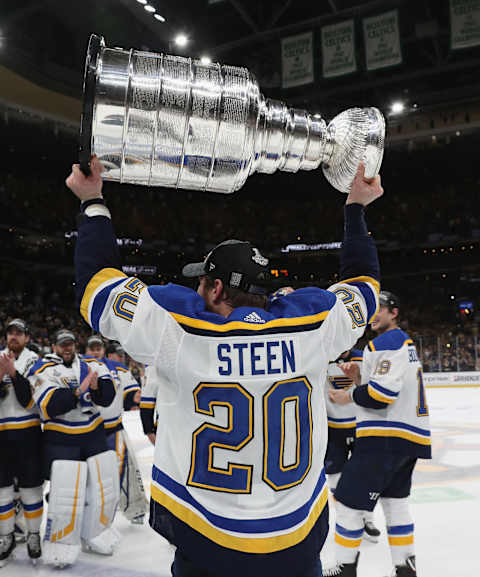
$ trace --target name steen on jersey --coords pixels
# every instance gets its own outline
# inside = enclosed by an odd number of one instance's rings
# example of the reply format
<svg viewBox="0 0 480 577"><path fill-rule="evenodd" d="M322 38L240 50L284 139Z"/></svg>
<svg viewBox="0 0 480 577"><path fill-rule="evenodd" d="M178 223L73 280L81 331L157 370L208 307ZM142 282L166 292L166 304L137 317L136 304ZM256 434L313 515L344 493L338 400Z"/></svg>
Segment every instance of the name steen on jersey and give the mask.
<svg viewBox="0 0 480 577"><path fill-rule="evenodd" d="M290 337L284 339L274 338L270 340L264 340L241 342L219 343L215 345L216 354L215 359L219 376L255 376L285 374L295 374L298 358L294 338Z"/></svg>

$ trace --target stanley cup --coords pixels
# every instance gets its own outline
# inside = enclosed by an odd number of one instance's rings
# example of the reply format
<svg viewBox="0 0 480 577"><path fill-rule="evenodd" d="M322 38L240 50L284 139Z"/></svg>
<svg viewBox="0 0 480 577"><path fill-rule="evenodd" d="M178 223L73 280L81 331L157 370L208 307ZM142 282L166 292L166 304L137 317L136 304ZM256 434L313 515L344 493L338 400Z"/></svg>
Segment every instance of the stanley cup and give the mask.
<svg viewBox="0 0 480 577"><path fill-rule="evenodd" d="M189 58L106 47L102 37L91 35L86 59L80 153L80 165L87 174L90 155L95 154L106 168L103 179L149 186L157 186L231 193L241 188L249 175L255 172L272 173L278 170L293 172L316 169L320 164L327 180L339 191L348 192L360 161L364 163L366 177L374 177L379 171L383 155L385 128L384 118L377 108L352 108L341 113L327 125L320 115L311 115L305 110L288 108L283 102L265 99L253 75L245 68L205 63Z"/></svg>

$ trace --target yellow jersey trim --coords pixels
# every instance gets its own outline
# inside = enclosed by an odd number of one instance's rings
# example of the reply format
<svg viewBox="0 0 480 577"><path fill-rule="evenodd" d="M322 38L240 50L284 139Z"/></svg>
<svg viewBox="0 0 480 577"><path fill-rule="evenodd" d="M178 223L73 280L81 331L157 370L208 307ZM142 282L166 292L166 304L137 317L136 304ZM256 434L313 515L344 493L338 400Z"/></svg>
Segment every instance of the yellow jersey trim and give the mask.
<svg viewBox="0 0 480 577"><path fill-rule="evenodd" d="M0 431L9 430L14 430L30 428L40 426L40 418L34 418L28 421L20 422L4 423L0 424Z"/></svg>
<svg viewBox="0 0 480 577"><path fill-rule="evenodd" d="M328 488L325 483L317 501L302 526L292 532L272 537L257 538L239 537L231 535L212 526L195 512L173 499L152 483L151 488L151 495L152 499L169 510L175 516L198 532L217 544L227 548L248 553L257 553L264 554L282 550L293 546L304 540L313 527L328 501Z"/></svg>
<svg viewBox="0 0 480 577"><path fill-rule="evenodd" d="M221 325L198 319L193 318L177 313L170 312L170 314L178 323L192 327L222 333L240 329L254 332L261 331L272 328L281 327L299 326L311 324L322 321L327 317L329 310L317 314L300 317L275 319L261 324L253 324L241 321L231 321Z"/></svg>
<svg viewBox="0 0 480 577"><path fill-rule="evenodd" d="M72 427L68 427L57 423L52 422L48 422L44 424L44 430L48 430L60 432L75 435L86 433L90 432L94 430L99 426L103 424L103 419L99 416L87 426Z"/></svg>
<svg viewBox="0 0 480 577"><path fill-rule="evenodd" d="M380 393L376 390L369 384L368 385L368 392L369 396L378 401L388 404L392 404L396 399L396 398L389 397Z"/></svg>
<svg viewBox="0 0 480 577"><path fill-rule="evenodd" d="M372 428L366 429L358 429L357 427L356 437L393 437L402 438L418 444L429 446L432 444L430 438L426 438L407 431L405 431L394 429L378 429Z"/></svg>
<svg viewBox="0 0 480 577"><path fill-rule="evenodd" d="M353 282L363 282L371 284L374 288L377 294L378 295L380 291L380 284L377 280L372 277L366 276L358 276L360 277L355 277L347 279L341 280L337 283L335 284L347 284Z"/></svg>
<svg viewBox="0 0 480 577"><path fill-rule="evenodd" d="M90 324L89 321L88 313L90 302L94 294L98 287L107 281L112 280L115 278L129 278L122 271L112 268L104 268L94 275L90 280L86 287L81 301L80 312L83 318Z"/></svg>

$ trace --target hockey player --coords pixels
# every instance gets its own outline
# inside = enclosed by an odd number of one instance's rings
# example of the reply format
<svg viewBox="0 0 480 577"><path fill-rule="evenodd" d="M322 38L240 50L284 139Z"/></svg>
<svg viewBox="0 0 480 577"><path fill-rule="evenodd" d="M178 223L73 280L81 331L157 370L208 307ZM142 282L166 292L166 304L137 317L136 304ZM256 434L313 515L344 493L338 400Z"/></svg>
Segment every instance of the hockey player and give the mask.
<svg viewBox="0 0 480 577"><path fill-rule="evenodd" d="M148 438L151 443L155 446L156 438L157 421L156 410L156 403L160 381L157 374L154 366L146 366L144 382L142 389L140 407L140 414L144 433Z"/></svg>
<svg viewBox="0 0 480 577"><path fill-rule="evenodd" d="M61 567L74 563L80 550L81 540L86 550L104 554L112 554L112 549L101 541L101 533L110 526L118 499L118 477L115 454L108 450L104 428L99 406L108 406L114 399L114 387L111 376L106 366L91 358L82 358L76 353L75 336L70 330L61 329L55 336L53 349L54 353L36 363L30 371L30 381L34 391L33 395L43 420L44 436L45 473L50 479L50 488L46 530L44 540L44 561Z"/></svg>
<svg viewBox="0 0 480 577"><path fill-rule="evenodd" d="M372 329L379 334L365 347L362 371L353 363L344 364L344 372L359 385L353 390L331 390L329 394L332 401L341 405L355 403L357 416L356 443L352 458L346 464L336 490L337 508L336 542L337 558L341 564L338 575L345 577L355 577L363 528L363 510L371 511L379 499L386 518L391 554L397 577L415 577L414 526L408 505L413 471L418 458L431 459L431 444L428 411L423 383L422 370L414 343L398 326L399 298L384 290L380 295L380 309L372 322Z"/></svg>
<svg viewBox="0 0 480 577"><path fill-rule="evenodd" d="M29 341L28 327L23 320L17 318L9 322L6 328L6 349L0 353L0 567L6 563L16 545L14 533L15 519L14 482L18 483L20 499L22 504L27 534L26 540L29 557L35 562L41 555L41 547L39 534L43 511L43 482L41 456L41 430L38 410L34 405L27 375L39 357L25 346Z"/></svg>
<svg viewBox="0 0 480 577"><path fill-rule="evenodd" d="M356 415L355 406L351 404L342 406L332 402L329 397L328 392L331 388L338 390L346 390L355 386L354 380L344 374L341 368L345 363L356 363L361 365L362 359L362 351L358 349L352 349L342 353L338 359L329 363L326 382L325 395L328 424L328 441L325 462L325 470L331 492L334 494L339 479L345 464L352 454L355 438ZM372 512L365 512L364 531L367 539L377 543L380 532L374 524Z"/></svg>
<svg viewBox="0 0 480 577"><path fill-rule="evenodd" d="M328 530L328 492L323 466L327 437L323 387L328 361L353 346L376 311L379 269L375 245L367 230L362 207L382 194L379 178L367 182L360 168L347 199L340 282L328 291L316 288L301 289L266 304L270 262L249 242L227 241L215 247L203 262L185 266L184 276L199 278L198 291L176 285L146 287L140 280L123 275L109 211L102 200L101 164L94 157L91 176L85 177L76 164L66 183L83 202L76 248L76 286L84 318L107 338L118 340L133 360L154 366L162 380L157 405L159 413L153 472L150 524L177 547L172 572L175 577L207 575L316 577L322 574L319 553Z"/></svg>
<svg viewBox="0 0 480 577"><path fill-rule="evenodd" d="M123 427L122 420L123 409L128 410L139 405L140 388L125 364L111 358L114 355L120 357L119 345L109 345L106 352L105 345L100 335L92 335L87 342L86 354L91 356L103 362L109 370L116 386L116 392L114 400L110 406L100 408L107 437L107 444L110 449L115 451L118 459L120 482L120 496L119 509L132 524L143 524L147 506L147 501L139 467L133 451L129 450L130 445L127 434Z"/></svg>

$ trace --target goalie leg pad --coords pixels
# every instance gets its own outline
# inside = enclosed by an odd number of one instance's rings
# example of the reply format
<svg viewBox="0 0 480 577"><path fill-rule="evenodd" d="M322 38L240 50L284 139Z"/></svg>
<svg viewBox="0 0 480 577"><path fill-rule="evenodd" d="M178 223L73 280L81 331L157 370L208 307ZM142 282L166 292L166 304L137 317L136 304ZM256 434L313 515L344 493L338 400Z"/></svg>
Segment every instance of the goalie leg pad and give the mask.
<svg viewBox="0 0 480 577"><path fill-rule="evenodd" d="M5 536L14 532L15 520L15 513L14 490L13 485L4 487L0 487L0 535Z"/></svg>
<svg viewBox="0 0 480 577"><path fill-rule="evenodd" d="M39 533L43 514L43 486L39 486L34 488L20 488L20 497L22 505L26 528L28 533Z"/></svg>
<svg viewBox="0 0 480 577"><path fill-rule="evenodd" d="M87 541L91 540L97 536L110 526L113 520L119 499L119 480L117 459L114 451L105 451L87 459L88 472L87 493L85 512L82 528L81 537Z"/></svg>
<svg viewBox="0 0 480 577"><path fill-rule="evenodd" d="M80 540L86 492L87 474L87 464L79 461L55 460L52 465L50 478L51 480L43 554L44 562L59 566L69 565L74 563L80 551Z"/></svg>
<svg viewBox="0 0 480 577"><path fill-rule="evenodd" d="M127 519L130 521L146 513L148 504L146 496L140 469L126 431L122 430L117 433L125 450L120 453L124 455L123 463L124 465L124 471L120 478L120 509Z"/></svg>

